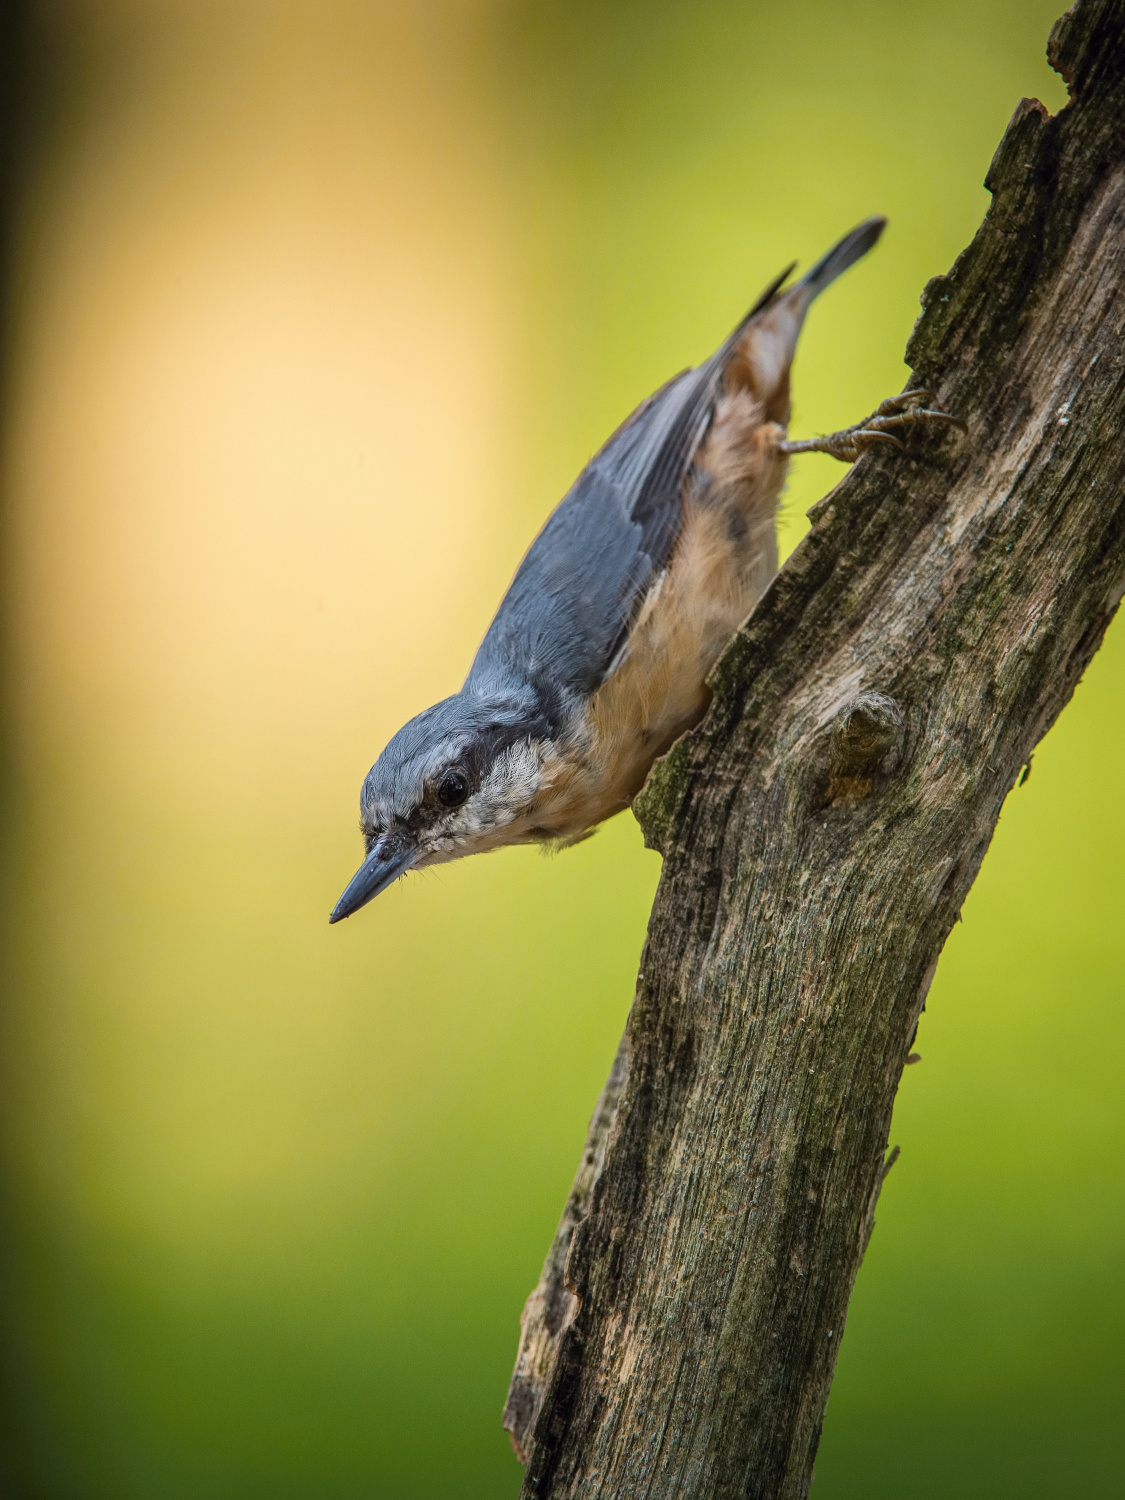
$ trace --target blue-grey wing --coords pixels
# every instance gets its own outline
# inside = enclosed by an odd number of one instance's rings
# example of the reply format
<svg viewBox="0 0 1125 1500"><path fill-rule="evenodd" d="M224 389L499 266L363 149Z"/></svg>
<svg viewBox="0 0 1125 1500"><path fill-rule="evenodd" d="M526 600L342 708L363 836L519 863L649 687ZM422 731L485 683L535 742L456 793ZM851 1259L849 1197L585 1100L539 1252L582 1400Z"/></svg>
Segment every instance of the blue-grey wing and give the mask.
<svg viewBox="0 0 1125 1500"><path fill-rule="evenodd" d="M711 359L671 380L638 408L594 457L548 520L522 562L473 663L465 688L488 693L529 686L548 715L565 714L575 699L586 699L604 680L623 646L640 600L668 562L682 523L681 488L694 454L709 425L720 380L728 357L751 320L771 303L788 270L771 285Z"/></svg>
<svg viewBox="0 0 1125 1500"><path fill-rule="evenodd" d="M636 602L667 561L681 524L680 483L708 416L710 402L700 401L698 371L678 376L639 409L592 460L548 520L522 562L474 661L468 685L499 687L516 679L535 688L542 702L558 696L590 695L603 679L625 636Z"/></svg>

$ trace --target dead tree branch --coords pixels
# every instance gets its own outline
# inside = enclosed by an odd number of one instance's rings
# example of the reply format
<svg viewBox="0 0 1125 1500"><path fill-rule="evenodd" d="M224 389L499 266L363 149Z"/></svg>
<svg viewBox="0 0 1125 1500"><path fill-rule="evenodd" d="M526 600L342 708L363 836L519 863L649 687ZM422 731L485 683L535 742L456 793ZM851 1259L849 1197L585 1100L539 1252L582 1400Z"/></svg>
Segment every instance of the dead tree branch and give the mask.
<svg viewBox="0 0 1125 1500"><path fill-rule="evenodd" d="M812 513L813 527L720 663L709 717L654 770L636 812L665 861L628 1029L542 1281L530 1300L505 1420L528 1459L524 1496L672 1500L806 1495L852 1285L872 1228L896 1088L939 955L988 846L1005 796L1093 658L1125 588L1125 0L1081 0L1054 28L1048 54L1071 88L1071 103L1053 118L1036 100L1020 103L986 178L994 200L980 231L948 275L930 282L907 354L914 380L970 422L968 436L928 440L904 457L867 456Z"/></svg>

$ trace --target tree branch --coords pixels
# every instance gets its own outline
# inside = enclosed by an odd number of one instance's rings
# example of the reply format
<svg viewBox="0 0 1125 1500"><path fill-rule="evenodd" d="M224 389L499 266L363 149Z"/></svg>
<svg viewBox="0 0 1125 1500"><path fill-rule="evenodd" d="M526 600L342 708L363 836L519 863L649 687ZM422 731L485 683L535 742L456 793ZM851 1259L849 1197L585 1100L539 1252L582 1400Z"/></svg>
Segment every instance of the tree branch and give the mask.
<svg viewBox="0 0 1125 1500"><path fill-rule="evenodd" d="M1006 794L1080 680L1125 588L1125 0L1081 0L1053 29L1048 55L1071 89L1071 103L1054 118L1035 100L1020 103L985 180L994 197L984 224L948 275L930 282L907 354L915 380L969 423L968 436L926 439L904 457L866 456L811 514L813 525L715 671L709 717L655 768L635 810L664 863L629 1025L540 1285L529 1301L505 1422L528 1463L523 1495L703 1500L806 1495L852 1286L874 1222L895 1093L940 952L988 846Z"/></svg>

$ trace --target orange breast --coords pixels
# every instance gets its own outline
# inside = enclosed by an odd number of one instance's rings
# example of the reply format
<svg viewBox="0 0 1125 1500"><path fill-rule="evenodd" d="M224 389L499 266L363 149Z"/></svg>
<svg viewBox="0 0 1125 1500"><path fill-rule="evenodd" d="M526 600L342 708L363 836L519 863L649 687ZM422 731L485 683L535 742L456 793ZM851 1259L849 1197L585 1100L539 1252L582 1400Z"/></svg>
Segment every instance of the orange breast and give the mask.
<svg viewBox="0 0 1125 1500"><path fill-rule="evenodd" d="M535 818L545 836L569 841L631 803L655 761L680 735L700 722L711 697L705 680L729 640L763 593L777 567L775 513L787 463L776 447L784 429L764 419L763 404L744 385L720 397L714 420L683 489L683 525L667 569L651 589L635 618L621 663L590 700L586 724L548 773Z"/></svg>

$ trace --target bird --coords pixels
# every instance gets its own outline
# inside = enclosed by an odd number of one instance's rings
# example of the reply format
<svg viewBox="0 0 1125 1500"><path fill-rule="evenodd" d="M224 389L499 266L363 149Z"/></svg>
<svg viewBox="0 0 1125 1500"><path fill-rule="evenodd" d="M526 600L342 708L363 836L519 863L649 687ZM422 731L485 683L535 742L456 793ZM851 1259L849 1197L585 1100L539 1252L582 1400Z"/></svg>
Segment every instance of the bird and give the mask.
<svg viewBox="0 0 1125 1500"><path fill-rule="evenodd" d="M555 849L573 845L632 803L657 758L700 722L710 702L708 674L777 571L776 514L790 455L818 450L850 463L876 445L901 447L906 430L918 424L960 424L924 389L889 398L865 421L824 437L790 442L790 368L805 317L815 297L875 245L887 221L874 216L856 226L789 287L795 262L770 284L710 359L670 379L632 413L592 458L529 547L474 658L462 689L412 718L387 744L363 782L360 805L365 857L329 917L332 924L352 915L407 872L508 845L536 843Z"/></svg>

